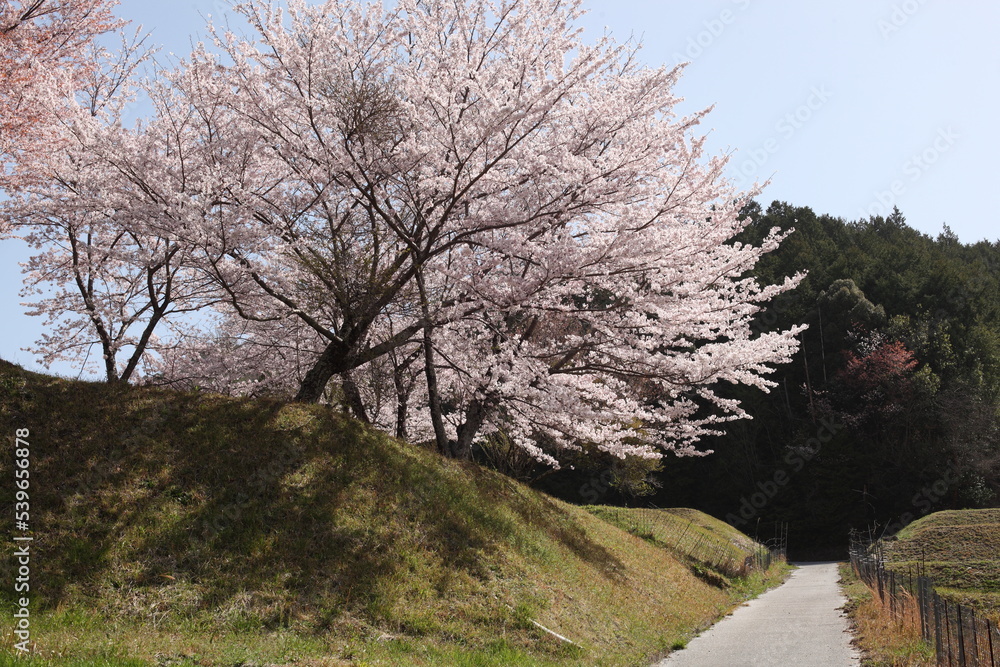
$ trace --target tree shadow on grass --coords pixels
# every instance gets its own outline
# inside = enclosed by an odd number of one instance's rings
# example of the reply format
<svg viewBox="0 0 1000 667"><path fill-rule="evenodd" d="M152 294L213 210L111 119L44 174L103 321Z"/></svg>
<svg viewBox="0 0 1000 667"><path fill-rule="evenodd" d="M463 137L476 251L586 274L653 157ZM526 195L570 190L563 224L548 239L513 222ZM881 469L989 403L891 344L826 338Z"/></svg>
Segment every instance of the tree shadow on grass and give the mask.
<svg viewBox="0 0 1000 667"><path fill-rule="evenodd" d="M445 596L456 573L487 586L504 555L528 552L541 540L551 539L611 578L624 567L610 551L593 542L567 512L549 498L521 488L511 480L479 466L443 460L436 455L386 438L320 407L64 381L35 376L15 407L0 413L9 428L24 422L32 430L33 506L38 508L39 573L32 584L45 608L79 602L80 590L92 595L95 608L123 608L138 599L178 614L233 609L266 625L288 623L290 606L329 619L343 612L361 612L375 618L391 616L394 595Z"/></svg>

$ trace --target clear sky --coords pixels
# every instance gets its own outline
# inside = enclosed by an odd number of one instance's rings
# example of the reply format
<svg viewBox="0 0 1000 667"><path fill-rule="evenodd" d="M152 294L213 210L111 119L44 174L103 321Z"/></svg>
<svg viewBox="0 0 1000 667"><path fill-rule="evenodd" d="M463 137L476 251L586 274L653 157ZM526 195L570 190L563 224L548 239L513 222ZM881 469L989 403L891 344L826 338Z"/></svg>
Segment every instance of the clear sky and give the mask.
<svg viewBox="0 0 1000 667"><path fill-rule="evenodd" d="M794 2L790 0L586 0L590 11L583 24L588 34L610 33L621 41L633 36L643 42L641 57L650 67L690 62L676 91L686 99L680 111L687 113L715 105L703 126L712 152L731 154L730 176L744 187L771 179L760 201L782 200L850 220L886 213L897 205L914 228L935 236L946 222L963 242L1000 239L997 216L989 203L998 187L1000 140L997 111L1000 106L1000 3L976 0L845 0L834 2ZM189 50L191 36L202 31L205 16L225 14L224 0L122 0L117 14L144 26L166 53L184 54ZM20 351L41 333L41 318L28 318L19 304L20 274L16 264L28 254L22 243L0 241L0 357L37 369L31 354ZM63 366L52 370L69 375L70 368Z"/></svg>

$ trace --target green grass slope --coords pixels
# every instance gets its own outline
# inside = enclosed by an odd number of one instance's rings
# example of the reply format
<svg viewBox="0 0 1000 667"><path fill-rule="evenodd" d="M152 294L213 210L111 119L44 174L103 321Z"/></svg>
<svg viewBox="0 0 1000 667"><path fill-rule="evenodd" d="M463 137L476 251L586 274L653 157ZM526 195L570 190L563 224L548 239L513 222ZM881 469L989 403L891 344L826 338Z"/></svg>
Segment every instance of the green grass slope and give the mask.
<svg viewBox="0 0 1000 667"><path fill-rule="evenodd" d="M982 509L978 510L952 510L936 512L911 523L892 540L886 543L886 558L892 568L902 572L915 571L921 563L935 583L939 592L954 600L968 604L1000 619L1000 509Z"/></svg>
<svg viewBox="0 0 1000 667"><path fill-rule="evenodd" d="M247 662L307 665L456 665L642 664L706 626L733 605L733 594L698 577L674 553L628 533L585 510L557 501L476 465L454 462L366 429L325 407L69 381L31 373L0 361L0 427L10 443L16 429L30 429L32 553L31 606L35 664L148 664L235 665ZM0 602L13 603L13 541L0 545ZM0 663L10 659L14 639L5 621L0 638ZM14 489L10 474L0 490L5 507L13 507ZM554 639L537 622L573 641Z"/></svg>
<svg viewBox="0 0 1000 667"><path fill-rule="evenodd" d="M727 523L696 510L685 508L628 508L596 506L587 508L596 515L632 533L670 550L680 558L692 564L699 575L715 581L714 575L719 574L723 576L719 581L728 586L728 577L742 577L748 574L753 554L763 547Z"/></svg>

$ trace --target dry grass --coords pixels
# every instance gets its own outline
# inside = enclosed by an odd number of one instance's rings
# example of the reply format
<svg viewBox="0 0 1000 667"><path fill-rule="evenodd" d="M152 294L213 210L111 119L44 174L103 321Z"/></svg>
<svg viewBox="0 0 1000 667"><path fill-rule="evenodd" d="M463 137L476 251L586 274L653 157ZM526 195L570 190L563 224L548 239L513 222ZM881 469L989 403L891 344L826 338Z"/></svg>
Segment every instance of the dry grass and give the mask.
<svg viewBox="0 0 1000 667"><path fill-rule="evenodd" d="M888 598L883 600L867 588L863 582L856 577L849 564L841 564L841 584L848 601L846 608L854 629L855 643L863 653L865 667L931 667L936 664L933 647L922 639L918 607L912 598L897 599L896 603L903 607L893 615Z"/></svg>

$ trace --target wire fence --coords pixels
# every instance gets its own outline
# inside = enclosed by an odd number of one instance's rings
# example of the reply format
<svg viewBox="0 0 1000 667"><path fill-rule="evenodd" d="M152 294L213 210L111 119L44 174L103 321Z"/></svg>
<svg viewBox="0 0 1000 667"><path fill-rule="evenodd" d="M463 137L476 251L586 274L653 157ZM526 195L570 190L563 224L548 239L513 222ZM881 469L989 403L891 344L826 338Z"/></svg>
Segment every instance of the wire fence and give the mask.
<svg viewBox="0 0 1000 667"><path fill-rule="evenodd" d="M753 570L767 570L777 561L787 559L787 523L775 524L775 535L764 542L746 539L740 542L734 541L695 522L673 515L664 516L665 510L651 507L620 509L605 508L605 512L613 514L615 523L639 536L652 538L678 554L709 567L727 576L734 577L744 576Z"/></svg>
<svg viewBox="0 0 1000 667"><path fill-rule="evenodd" d="M931 578L927 576L922 562L904 572L886 569L884 547L881 540L866 539L861 533L851 534L850 556L852 567L857 575L900 624L918 624L923 639L934 646L938 665L952 667L1000 667L1000 627L976 612L973 608L947 600L936 592Z"/></svg>

